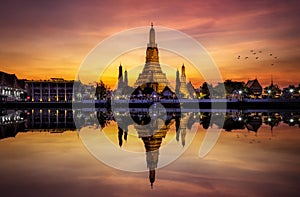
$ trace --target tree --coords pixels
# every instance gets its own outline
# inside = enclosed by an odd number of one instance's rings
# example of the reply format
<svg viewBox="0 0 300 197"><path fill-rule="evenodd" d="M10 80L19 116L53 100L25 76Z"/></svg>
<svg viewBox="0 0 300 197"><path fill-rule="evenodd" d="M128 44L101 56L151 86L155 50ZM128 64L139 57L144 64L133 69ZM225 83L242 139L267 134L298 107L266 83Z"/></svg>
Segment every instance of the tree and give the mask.
<svg viewBox="0 0 300 197"><path fill-rule="evenodd" d="M204 99L209 99L210 95L209 86L205 81L202 86L202 94Z"/></svg>
<svg viewBox="0 0 300 197"><path fill-rule="evenodd" d="M230 80L226 80L224 83L225 88L226 92L227 95L232 93L234 91L243 91L244 87L244 83L242 82L238 82Z"/></svg>
<svg viewBox="0 0 300 197"><path fill-rule="evenodd" d="M281 93L281 91L279 87L277 86L279 85L273 85L273 83L271 83L271 85L264 88L264 94L265 94L270 98L274 98L279 97L279 96Z"/></svg>
<svg viewBox="0 0 300 197"><path fill-rule="evenodd" d="M101 81L98 83L97 83L95 95L99 101L100 100L107 99L109 95L110 90L109 87L108 87Z"/></svg>

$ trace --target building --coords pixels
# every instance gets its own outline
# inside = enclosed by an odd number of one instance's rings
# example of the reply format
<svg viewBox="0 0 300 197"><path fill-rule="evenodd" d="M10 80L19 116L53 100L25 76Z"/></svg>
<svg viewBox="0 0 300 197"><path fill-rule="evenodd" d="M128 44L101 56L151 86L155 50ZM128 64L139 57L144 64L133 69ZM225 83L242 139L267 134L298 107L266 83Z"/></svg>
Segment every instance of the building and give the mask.
<svg viewBox="0 0 300 197"><path fill-rule="evenodd" d="M124 78L123 75L123 68L121 64L120 63L119 69L118 80L117 87L114 93L114 96L116 96L116 98L126 99L130 98L131 95L134 89L128 85L128 73L126 69L124 72Z"/></svg>
<svg viewBox="0 0 300 197"><path fill-rule="evenodd" d="M177 69L176 76L176 85L175 94L173 89L169 85L166 75L163 71L159 63L159 53L157 45L155 41L155 31L152 23L149 34L149 43L147 44L146 55L146 59L145 64L142 71L139 75L134 85L135 91L128 85L128 80L127 71L125 71L123 76L123 69L120 63L119 70L117 87L114 93L115 98L120 99L125 98L129 96L129 98L149 99L156 99L159 96L166 99L167 98L171 99L176 98L192 98L196 96L194 87L191 82L187 83L185 71L185 67L186 66L182 65L181 72L181 77ZM152 96L157 97L154 98Z"/></svg>
<svg viewBox="0 0 300 197"><path fill-rule="evenodd" d="M52 78L49 80L35 80L25 81L25 86L27 90L28 99L29 101L42 102L72 102L73 94L73 88L74 80L65 80L62 78Z"/></svg>
<svg viewBox="0 0 300 197"><path fill-rule="evenodd" d="M271 78L271 84L268 86L264 88L263 97L264 98L278 98L280 97L282 92L281 91L281 90L278 85L273 83L273 78Z"/></svg>
<svg viewBox="0 0 300 197"><path fill-rule="evenodd" d="M184 63L181 68L181 77L178 70L176 72L176 86L175 90L177 97L182 98L193 98L195 91L191 83L187 83L186 80L185 68Z"/></svg>
<svg viewBox="0 0 300 197"><path fill-rule="evenodd" d="M294 86L295 85L290 85L282 90L282 98L287 99L292 99L299 98L300 96L300 85L299 83L298 87Z"/></svg>
<svg viewBox="0 0 300 197"><path fill-rule="evenodd" d="M126 69L124 73L124 78L123 75L123 68L121 64L120 64L119 68L118 81L118 85L117 89L121 89L127 87L128 85L128 74Z"/></svg>
<svg viewBox="0 0 300 197"><path fill-rule="evenodd" d="M261 96L262 94L262 89L263 91L262 87L258 81L257 78L253 80L248 80L248 81L245 86L245 87L250 89L252 93L252 96L256 97L256 98Z"/></svg>
<svg viewBox="0 0 300 197"><path fill-rule="evenodd" d="M119 97L123 95L122 91L123 91L124 86L123 73L123 69L121 63L120 63L119 67L119 71L117 83L117 87L115 93L114 91L114 95Z"/></svg>
<svg viewBox="0 0 300 197"><path fill-rule="evenodd" d="M24 81L17 78L15 74L10 74L3 72L0 71L0 102L3 101L19 101L24 100L26 93L25 89L24 88Z"/></svg>
<svg viewBox="0 0 300 197"><path fill-rule="evenodd" d="M175 93L174 93L167 85L161 93L162 98L165 99L175 99L176 97Z"/></svg>
<svg viewBox="0 0 300 197"><path fill-rule="evenodd" d="M147 83L156 82L157 84L157 92L160 93L169 83L166 77L166 74L163 72L159 63L159 54L157 45L155 41L155 31L153 27L153 24L151 24L151 28L149 34L149 42L147 46L146 55L146 62L142 71L139 75L137 80L136 81L134 87L143 86Z"/></svg>

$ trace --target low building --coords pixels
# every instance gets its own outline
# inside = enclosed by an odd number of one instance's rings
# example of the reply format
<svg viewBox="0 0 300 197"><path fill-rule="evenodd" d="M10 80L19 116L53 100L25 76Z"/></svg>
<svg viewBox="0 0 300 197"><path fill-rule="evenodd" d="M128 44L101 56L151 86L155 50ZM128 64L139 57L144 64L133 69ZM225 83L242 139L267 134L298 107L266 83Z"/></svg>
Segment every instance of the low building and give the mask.
<svg viewBox="0 0 300 197"><path fill-rule="evenodd" d="M161 94L163 99L172 99L176 98L176 95L167 85L162 92Z"/></svg>
<svg viewBox="0 0 300 197"><path fill-rule="evenodd" d="M271 84L268 86L264 88L263 97L264 98L280 98L280 97L282 93L282 92L278 85L277 84L273 84L273 80L271 80Z"/></svg>
<svg viewBox="0 0 300 197"><path fill-rule="evenodd" d="M253 95L251 96L257 98L260 97L262 95L262 91L263 89L261 85L260 84L257 79L253 79L255 80L248 80L248 81L245 86L245 87L250 89L252 93L250 96Z"/></svg>
<svg viewBox="0 0 300 197"><path fill-rule="evenodd" d="M295 85L290 85L282 90L282 98L287 99L292 99L299 98L300 96L300 85L299 83L298 87L294 86Z"/></svg>
<svg viewBox="0 0 300 197"><path fill-rule="evenodd" d="M25 81L25 87L27 91L28 99L28 101L39 102L71 102L73 97L73 88L74 80L65 80L62 78L52 78L49 80L33 80Z"/></svg>
<svg viewBox="0 0 300 197"><path fill-rule="evenodd" d="M0 102L7 101L19 101L23 100L26 94L24 87L24 83L23 80L19 80L16 76L15 74L10 74L3 72L0 71Z"/></svg>

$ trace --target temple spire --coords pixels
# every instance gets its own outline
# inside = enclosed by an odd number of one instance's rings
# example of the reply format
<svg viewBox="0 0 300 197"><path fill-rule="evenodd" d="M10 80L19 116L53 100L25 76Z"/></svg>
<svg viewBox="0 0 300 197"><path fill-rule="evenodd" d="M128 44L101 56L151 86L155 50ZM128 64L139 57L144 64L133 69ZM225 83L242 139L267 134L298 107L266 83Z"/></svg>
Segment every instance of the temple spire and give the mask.
<svg viewBox="0 0 300 197"><path fill-rule="evenodd" d="M273 85L273 76L271 74L271 85Z"/></svg>
<svg viewBox="0 0 300 197"><path fill-rule="evenodd" d="M186 76L185 71L185 67L183 63L182 65L182 76L186 77L184 76Z"/></svg>
<svg viewBox="0 0 300 197"><path fill-rule="evenodd" d="M127 70L125 70L124 75L124 86L127 87L128 85L128 75Z"/></svg>
<svg viewBox="0 0 300 197"><path fill-rule="evenodd" d="M123 87L123 74L122 71L123 73L122 69L123 71L122 67L121 62L119 67L118 82L118 89L124 88Z"/></svg>
<svg viewBox="0 0 300 197"><path fill-rule="evenodd" d="M122 68L121 61L119 67L119 73L118 78L119 80L122 76Z"/></svg>
<svg viewBox="0 0 300 197"><path fill-rule="evenodd" d="M157 44L155 42L155 31L153 27L153 23L151 21L151 26L149 34L149 42L148 47L157 47Z"/></svg>
<svg viewBox="0 0 300 197"><path fill-rule="evenodd" d="M150 28L149 35L149 41L147 44L146 55L144 69L143 67L142 73L140 73L134 85L136 87L141 86L141 87L147 84L150 85L149 82L153 82L152 86L154 84L156 88L157 86L157 93L161 93L165 87L165 86L169 84L165 73L163 72L161 67L159 63L159 51L157 47L157 45L155 41L155 31L152 23Z"/></svg>

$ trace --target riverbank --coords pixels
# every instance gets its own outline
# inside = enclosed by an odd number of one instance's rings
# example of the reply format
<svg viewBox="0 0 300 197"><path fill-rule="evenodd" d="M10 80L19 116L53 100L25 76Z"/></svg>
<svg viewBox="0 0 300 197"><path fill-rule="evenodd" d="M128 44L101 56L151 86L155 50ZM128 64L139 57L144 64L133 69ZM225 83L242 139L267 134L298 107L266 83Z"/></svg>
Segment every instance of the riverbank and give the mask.
<svg viewBox="0 0 300 197"><path fill-rule="evenodd" d="M149 107L155 103L159 103L168 108L183 108L192 109L197 108L198 105L200 109L226 109L224 108L233 109L300 109L300 99L245 99L241 101L236 100L220 99L196 99L192 100L188 99L182 99L180 100L161 100L156 102L147 100L119 100L111 102L94 100L78 102L13 102L4 102L0 103L0 108L73 108L90 108L94 107L99 108L128 108L128 106L131 108L145 108Z"/></svg>

